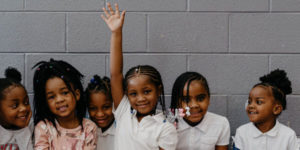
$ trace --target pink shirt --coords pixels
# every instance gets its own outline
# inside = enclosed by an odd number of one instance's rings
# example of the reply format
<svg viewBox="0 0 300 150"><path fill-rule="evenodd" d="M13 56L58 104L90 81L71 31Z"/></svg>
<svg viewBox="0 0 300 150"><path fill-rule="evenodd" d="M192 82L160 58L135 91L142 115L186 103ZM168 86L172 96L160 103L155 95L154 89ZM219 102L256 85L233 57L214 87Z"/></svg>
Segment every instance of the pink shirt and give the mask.
<svg viewBox="0 0 300 150"><path fill-rule="evenodd" d="M46 124L44 121L41 121L36 125L34 133L35 139L35 144L34 149L37 150L89 150L93 150L96 148L97 136L97 126L91 121L87 119L83 119L83 130L81 126L79 126L77 128L71 129L66 129L62 127L56 121L56 124L57 130L50 121L46 120Z"/></svg>

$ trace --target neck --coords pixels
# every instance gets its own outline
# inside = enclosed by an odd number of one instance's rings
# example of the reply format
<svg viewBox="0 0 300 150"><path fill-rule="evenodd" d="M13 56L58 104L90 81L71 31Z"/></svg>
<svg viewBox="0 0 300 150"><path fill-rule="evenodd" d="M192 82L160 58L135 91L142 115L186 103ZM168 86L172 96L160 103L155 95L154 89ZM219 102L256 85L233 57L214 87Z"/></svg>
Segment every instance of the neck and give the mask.
<svg viewBox="0 0 300 150"><path fill-rule="evenodd" d="M260 123L254 123L257 128L263 133L265 133L269 131L274 127L276 123L276 119L275 119L272 121Z"/></svg>
<svg viewBox="0 0 300 150"><path fill-rule="evenodd" d="M107 127L101 128L102 133L103 133L108 129L111 127L114 122L115 119L113 118L109 125Z"/></svg>
<svg viewBox="0 0 300 150"><path fill-rule="evenodd" d="M60 126L67 129L72 129L78 127L80 124L79 119L75 116L71 117L65 118L56 118Z"/></svg>
<svg viewBox="0 0 300 150"><path fill-rule="evenodd" d="M197 122L192 122L188 120L185 118L183 118L184 121L191 126L194 127L201 123L204 117L199 121Z"/></svg>
<svg viewBox="0 0 300 150"><path fill-rule="evenodd" d="M146 114L142 114L138 112L137 112L136 116L138 120L139 123L145 116L146 116L155 114L156 110L156 108L154 109L153 110Z"/></svg>

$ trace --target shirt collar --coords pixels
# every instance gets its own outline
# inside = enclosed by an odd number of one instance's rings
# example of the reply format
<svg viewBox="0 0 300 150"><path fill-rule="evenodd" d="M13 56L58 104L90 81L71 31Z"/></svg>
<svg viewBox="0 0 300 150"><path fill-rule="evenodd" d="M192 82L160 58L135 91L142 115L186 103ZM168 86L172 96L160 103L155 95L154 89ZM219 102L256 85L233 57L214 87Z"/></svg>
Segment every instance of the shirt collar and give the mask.
<svg viewBox="0 0 300 150"><path fill-rule="evenodd" d="M116 123L114 120L114 122L103 134L101 128L98 128L98 136L102 136L103 137L109 135L115 135L115 131Z"/></svg>
<svg viewBox="0 0 300 150"><path fill-rule="evenodd" d="M202 121L197 125L193 127L188 124L183 118L178 119L178 128L177 130L178 132L192 128L195 128L199 130L204 133L206 133L208 128L206 121L207 123L207 114L210 112L207 112L204 117Z"/></svg>
<svg viewBox="0 0 300 150"><path fill-rule="evenodd" d="M271 137L275 137L278 133L280 124L279 121L276 121L276 123L274 127L272 129L265 133L262 133L252 122L251 125L251 129L250 129L253 134L252 134L254 138L257 138L261 136L266 135Z"/></svg>

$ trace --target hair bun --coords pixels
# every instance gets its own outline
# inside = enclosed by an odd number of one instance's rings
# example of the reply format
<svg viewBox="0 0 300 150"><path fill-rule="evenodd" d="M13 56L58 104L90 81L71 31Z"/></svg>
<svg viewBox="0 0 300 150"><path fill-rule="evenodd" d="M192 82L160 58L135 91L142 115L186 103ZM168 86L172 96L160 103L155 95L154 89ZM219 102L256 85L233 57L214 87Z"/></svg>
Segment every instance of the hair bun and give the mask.
<svg viewBox="0 0 300 150"><path fill-rule="evenodd" d="M12 67L8 67L5 71L5 77L9 79L12 79L18 82L20 82L22 80L21 75L21 74L17 69Z"/></svg>
<svg viewBox="0 0 300 150"><path fill-rule="evenodd" d="M283 70L278 69L271 71L269 74L265 75L262 77L260 77L260 81L263 83L267 83L273 86L275 86L281 90L285 95L292 93L291 81L289 80L285 71Z"/></svg>

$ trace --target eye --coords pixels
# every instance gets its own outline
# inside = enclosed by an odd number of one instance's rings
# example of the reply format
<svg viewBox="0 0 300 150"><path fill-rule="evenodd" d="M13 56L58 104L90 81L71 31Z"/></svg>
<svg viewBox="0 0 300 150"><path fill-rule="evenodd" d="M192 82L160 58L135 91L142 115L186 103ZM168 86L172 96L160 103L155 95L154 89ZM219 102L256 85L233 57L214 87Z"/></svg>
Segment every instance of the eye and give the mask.
<svg viewBox="0 0 300 150"><path fill-rule="evenodd" d="M53 95L49 95L48 97L47 95L47 100L52 100L56 97Z"/></svg>
<svg viewBox="0 0 300 150"><path fill-rule="evenodd" d="M182 99L182 101L188 103L190 101L189 97L185 96L183 96Z"/></svg>
<svg viewBox="0 0 300 150"><path fill-rule="evenodd" d="M11 108L16 109L18 106L18 104L16 103L12 105L11 104Z"/></svg>
<svg viewBox="0 0 300 150"><path fill-rule="evenodd" d="M129 93L129 96L134 97L137 95L135 92L131 92L133 93Z"/></svg>
<svg viewBox="0 0 300 150"><path fill-rule="evenodd" d="M88 108L90 111L94 111L98 109L95 107L90 107Z"/></svg>
<svg viewBox="0 0 300 150"><path fill-rule="evenodd" d="M69 93L69 91L63 91L62 94L64 95L68 95Z"/></svg>
<svg viewBox="0 0 300 150"><path fill-rule="evenodd" d="M200 102L204 100L206 96L207 95L202 94L204 95L200 95L196 97L197 101L201 101Z"/></svg>
<svg viewBox="0 0 300 150"><path fill-rule="evenodd" d="M256 102L259 106L260 105L264 103L260 100L256 100Z"/></svg>
<svg viewBox="0 0 300 150"><path fill-rule="evenodd" d="M248 104L251 104L251 100L249 98L247 101Z"/></svg>
<svg viewBox="0 0 300 150"><path fill-rule="evenodd" d="M147 95L148 94L152 91L150 90L145 90L144 93L145 94Z"/></svg>
<svg viewBox="0 0 300 150"><path fill-rule="evenodd" d="M29 105L29 99L26 99L24 103L25 105Z"/></svg>
<svg viewBox="0 0 300 150"><path fill-rule="evenodd" d="M107 110L111 108L111 106L109 105L107 105L102 107L104 108L102 109Z"/></svg>

